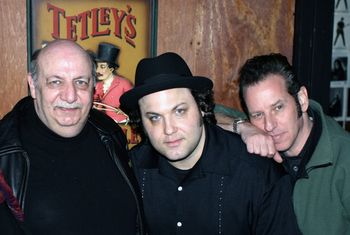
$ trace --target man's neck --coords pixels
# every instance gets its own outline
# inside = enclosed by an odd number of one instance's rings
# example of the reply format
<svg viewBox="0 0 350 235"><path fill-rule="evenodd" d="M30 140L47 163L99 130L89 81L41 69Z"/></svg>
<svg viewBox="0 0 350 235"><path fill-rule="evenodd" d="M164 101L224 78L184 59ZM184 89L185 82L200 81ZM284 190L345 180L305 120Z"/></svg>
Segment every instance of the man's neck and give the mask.
<svg viewBox="0 0 350 235"><path fill-rule="evenodd" d="M284 151L284 155L289 157L298 156L302 150L306 143L310 135L313 125L313 120L306 112L302 114L302 120L299 133L298 133L294 143L293 142L292 147L285 152Z"/></svg>

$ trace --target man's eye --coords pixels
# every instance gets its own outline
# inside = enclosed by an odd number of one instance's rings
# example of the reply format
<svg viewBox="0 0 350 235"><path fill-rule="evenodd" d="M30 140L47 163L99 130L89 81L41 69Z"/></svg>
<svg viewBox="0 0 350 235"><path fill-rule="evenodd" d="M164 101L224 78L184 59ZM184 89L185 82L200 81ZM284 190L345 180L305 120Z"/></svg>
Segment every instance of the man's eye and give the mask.
<svg viewBox="0 0 350 235"><path fill-rule="evenodd" d="M277 105L275 108L276 111L279 111L283 109L283 105L281 104L282 105Z"/></svg>
<svg viewBox="0 0 350 235"><path fill-rule="evenodd" d="M88 87L89 84L88 81L84 80L76 80L75 82L78 87L80 87L84 88Z"/></svg>
<svg viewBox="0 0 350 235"><path fill-rule="evenodd" d="M50 86L58 86L62 84L62 81L58 80L50 80L52 81L48 81L47 84Z"/></svg>
<svg viewBox="0 0 350 235"><path fill-rule="evenodd" d="M187 111L184 109L176 109L176 114L178 115L182 115Z"/></svg>
<svg viewBox="0 0 350 235"><path fill-rule="evenodd" d="M252 119L258 119L262 117L262 113L255 113L250 115Z"/></svg>
<svg viewBox="0 0 350 235"><path fill-rule="evenodd" d="M155 116L150 116L149 119L151 122L156 122L160 120L160 116L159 116L153 115Z"/></svg>

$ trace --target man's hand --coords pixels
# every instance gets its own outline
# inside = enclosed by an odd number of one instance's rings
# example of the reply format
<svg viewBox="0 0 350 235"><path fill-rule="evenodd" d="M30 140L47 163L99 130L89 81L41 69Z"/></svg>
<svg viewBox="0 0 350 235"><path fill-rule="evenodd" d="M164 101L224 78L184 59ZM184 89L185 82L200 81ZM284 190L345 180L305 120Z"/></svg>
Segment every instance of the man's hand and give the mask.
<svg viewBox="0 0 350 235"><path fill-rule="evenodd" d="M283 159L275 148L272 137L263 131L253 125L249 122L244 122L239 124L238 123L239 134L247 147L247 151L264 157L273 158L277 163L282 163ZM229 117L221 113L214 113L217 120L217 125L224 129L233 132L233 126L232 124L234 119L233 117Z"/></svg>
<svg viewBox="0 0 350 235"><path fill-rule="evenodd" d="M247 151L251 153L257 154L264 157L273 158L276 162L281 163L282 163L283 159L275 148L275 146L272 137L263 131L248 122L244 122L244 123L239 124L239 135L240 133L242 139L246 145L247 147Z"/></svg>

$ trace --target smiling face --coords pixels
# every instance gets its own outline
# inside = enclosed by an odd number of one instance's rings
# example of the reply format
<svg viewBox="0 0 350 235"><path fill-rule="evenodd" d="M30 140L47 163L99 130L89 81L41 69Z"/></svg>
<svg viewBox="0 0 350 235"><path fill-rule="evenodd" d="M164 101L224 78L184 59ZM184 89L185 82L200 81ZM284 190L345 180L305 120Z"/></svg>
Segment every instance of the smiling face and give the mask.
<svg viewBox="0 0 350 235"><path fill-rule="evenodd" d="M243 92L243 95L246 102L249 113L251 123L263 130L272 136L275 146L278 151L284 152L288 156L294 156L299 154L305 144L311 130L310 121L306 112L308 108L308 97L305 87L302 87L298 93L298 100L301 107L302 114L299 118L296 102L294 97L288 93L286 86L285 81L281 75L269 74L264 80L260 81L256 84L246 87Z"/></svg>
<svg viewBox="0 0 350 235"><path fill-rule="evenodd" d="M185 88L175 88L161 91L147 95L140 99L139 103L142 121L145 132L154 148L160 153L167 158L172 165L180 169L188 169L192 168L201 156L203 150L205 139L205 132L200 111L189 89Z"/></svg>
<svg viewBox="0 0 350 235"><path fill-rule="evenodd" d="M87 54L79 47L73 43L68 41L54 43L45 48L39 56L38 61L38 67L37 80L35 83L29 74L28 79L31 94L34 99L35 110L41 121L50 129L57 134L63 137L73 137L80 133L86 122L92 105L93 85L93 81L91 63Z"/></svg>

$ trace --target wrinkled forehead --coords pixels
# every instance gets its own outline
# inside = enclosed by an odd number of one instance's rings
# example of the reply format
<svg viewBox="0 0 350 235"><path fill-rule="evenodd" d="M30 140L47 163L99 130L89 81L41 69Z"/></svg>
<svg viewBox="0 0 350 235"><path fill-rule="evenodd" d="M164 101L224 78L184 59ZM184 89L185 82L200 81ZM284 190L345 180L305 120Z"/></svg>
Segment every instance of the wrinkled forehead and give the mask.
<svg viewBox="0 0 350 235"><path fill-rule="evenodd" d="M56 47L58 48L51 48L50 50L46 50L41 53L38 58L38 62L40 69L52 68L56 69L64 67L76 68L80 68L87 71L85 72L91 74L92 66L92 62L88 54L83 51L76 49L62 48Z"/></svg>
<svg viewBox="0 0 350 235"><path fill-rule="evenodd" d="M270 106L276 103L280 100L289 100L294 98L289 94L287 89L285 85L285 81L277 76L272 76L264 80L259 81L258 83L253 85L246 88L244 92L244 98L246 102L248 109L255 107L262 106Z"/></svg>
<svg viewBox="0 0 350 235"><path fill-rule="evenodd" d="M173 89L168 89L155 92L148 94L139 99L138 103L139 103L140 108L147 108L151 107L157 109L161 107L170 107L175 106L181 103L187 103L191 104L196 102L192 94L190 89L186 88L171 88Z"/></svg>

